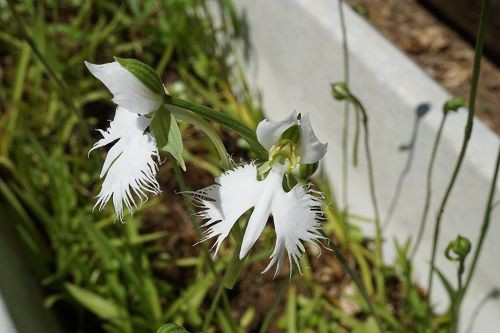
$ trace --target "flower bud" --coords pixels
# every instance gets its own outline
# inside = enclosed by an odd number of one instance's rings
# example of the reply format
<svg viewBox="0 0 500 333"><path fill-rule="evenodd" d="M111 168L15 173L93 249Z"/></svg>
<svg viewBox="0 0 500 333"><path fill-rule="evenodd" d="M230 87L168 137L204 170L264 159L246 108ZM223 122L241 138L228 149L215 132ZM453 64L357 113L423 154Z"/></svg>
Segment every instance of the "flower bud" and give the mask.
<svg viewBox="0 0 500 333"><path fill-rule="evenodd" d="M445 102L443 106L443 112L446 114L450 112L454 112L458 111L459 108L464 107L468 104L463 100L460 98L456 97L452 97L452 98Z"/></svg>
<svg viewBox="0 0 500 333"><path fill-rule="evenodd" d="M466 238L458 234L457 238L449 243L446 249L445 254L448 259L454 261L464 261L466 257L469 253L471 249L471 245L470 241Z"/></svg>
<svg viewBox="0 0 500 333"><path fill-rule="evenodd" d="M350 93L348 88L345 82L338 82L331 85L332 91L332 96L337 100L342 100L346 99L350 97Z"/></svg>

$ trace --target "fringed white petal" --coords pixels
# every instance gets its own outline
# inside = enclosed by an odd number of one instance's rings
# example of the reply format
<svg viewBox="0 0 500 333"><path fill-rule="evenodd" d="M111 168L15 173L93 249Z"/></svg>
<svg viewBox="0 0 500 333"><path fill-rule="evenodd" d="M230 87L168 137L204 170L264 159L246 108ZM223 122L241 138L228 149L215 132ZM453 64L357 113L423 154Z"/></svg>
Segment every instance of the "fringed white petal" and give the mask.
<svg viewBox="0 0 500 333"><path fill-rule="evenodd" d="M100 177L105 177L95 206L102 209L111 198L118 218L122 221L124 205L131 213L137 204L136 197L142 202L147 199L147 193L156 194L160 193L160 187L155 177L158 169L159 156L154 137L150 134L143 134L149 123L149 119L130 112L122 108L118 108L115 117L107 131L100 131L104 137L96 143L92 149L101 147L113 141L118 140L109 151L104 162Z"/></svg>
<svg viewBox="0 0 500 333"><path fill-rule="evenodd" d="M260 122L257 127L256 132L257 138L259 142L262 146L268 150L272 148L272 146L278 144L280 140L281 135L289 128L297 123L297 115L294 111L290 116L283 120L276 122L269 121L265 119Z"/></svg>
<svg viewBox="0 0 500 333"><path fill-rule="evenodd" d="M98 130L104 138L95 143L89 153L96 149L104 146L122 137L129 135L142 135L145 129L149 126L150 120L146 117L142 117L135 113L133 113L122 107L117 107L114 119L110 122L110 126L106 131L98 129Z"/></svg>
<svg viewBox="0 0 500 333"><path fill-rule="evenodd" d="M214 257L216 255L222 242L228 235L234 224L240 216L256 204L261 190L261 184L257 180L257 174L255 165L251 164L247 164L236 168L235 170L229 171L216 178L215 184L200 190L193 193L193 200L200 210L196 215L206 222L201 226L207 228L201 241L204 241L216 237Z"/></svg>
<svg viewBox="0 0 500 333"><path fill-rule="evenodd" d="M141 114L145 114L156 111L160 107L163 102L163 97L153 92L136 77L125 68L117 62L113 62L99 65L89 63L85 61L85 64L91 73L105 85L113 95L113 102L119 106L125 108L134 113Z"/></svg>
<svg viewBox="0 0 500 333"><path fill-rule="evenodd" d="M323 158L327 151L327 145L320 142L316 136L312 128L308 114L302 114L301 119L297 119L297 113L293 112L289 117L281 121L273 122L266 120L261 121L258 125L256 132L259 143L269 151L274 145L278 144L283 133L289 128L294 125L298 125L300 132L299 154L300 158L300 163L312 164L317 162Z"/></svg>
<svg viewBox="0 0 500 333"><path fill-rule="evenodd" d="M321 207L321 197L320 193L314 191L298 183L292 190L287 193L281 189L275 192L271 208L271 213L273 216L276 233L276 246L271 256L271 260L269 264L263 272L267 272L273 265L276 265L275 276L281 269L283 264L284 250L286 249L291 267L293 262L300 271L299 259L301 255L305 250L302 242L311 242L319 246L320 240L324 238L320 233L321 223L324 219Z"/></svg>
<svg viewBox="0 0 500 333"><path fill-rule="evenodd" d="M138 197L141 203L146 200L148 192L155 195L160 193L160 187L155 177L158 170L158 161L159 157L154 138L150 133L141 135L123 138L118 141L113 148L117 148L118 156L107 169L103 168L103 172L105 177L96 205L101 209L112 198L117 218L123 220L123 213L124 205L131 213L137 205L136 198ZM107 160L111 156L108 154Z"/></svg>
<svg viewBox="0 0 500 333"><path fill-rule="evenodd" d="M290 264L295 263L298 267L298 261L304 249L302 242L309 241L317 244L321 238L319 231L323 217L320 205L321 198L317 193L299 184L287 193L282 189L282 182L286 167L279 165L275 165L268 176L262 181L257 181L255 165L249 164L228 172L219 177L216 184L195 192L192 198L201 209L196 215L206 221L202 226L207 228L202 241L217 237L214 247L217 254L223 240L227 237L236 220L251 207L256 207L253 211L244 234L240 255L240 259L246 255L261 234L270 215L274 216L274 223L277 235L275 248L271 256L271 261L263 273L269 270L274 264L278 273L283 264L284 249L288 252Z"/></svg>
<svg viewBox="0 0 500 333"><path fill-rule="evenodd" d="M327 151L327 145L320 142L316 136L312 128L308 114L304 114L300 120L300 139L299 150L300 162L310 164L315 163L319 161L323 158Z"/></svg>

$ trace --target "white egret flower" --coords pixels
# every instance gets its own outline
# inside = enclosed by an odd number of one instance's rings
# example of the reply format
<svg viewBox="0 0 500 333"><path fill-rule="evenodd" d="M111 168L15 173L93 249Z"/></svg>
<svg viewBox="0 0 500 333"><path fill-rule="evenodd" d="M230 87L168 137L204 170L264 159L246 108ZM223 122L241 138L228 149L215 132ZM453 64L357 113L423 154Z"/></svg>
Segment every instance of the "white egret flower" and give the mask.
<svg viewBox="0 0 500 333"><path fill-rule="evenodd" d="M247 225L239 255L240 259L246 256L261 234L270 215L272 214L276 233L276 244L270 262L263 272L267 272L276 263L275 275L279 272L283 264L284 251L287 251L290 267L294 262L300 272L298 260L305 249L303 243L308 241L318 245L323 238L320 233L323 216L321 209L321 194L298 182L288 193L283 188L283 178L288 171L289 158L282 161L274 160L268 174L261 182L257 178L257 167L253 164L247 164L227 172L216 178L216 184L209 186L194 193L193 199L201 210L196 214L205 221L202 226L206 228L201 242L216 237L214 246L216 255L223 241L229 234L231 229L238 219L250 208L254 208ZM257 129L257 135L260 142L264 147L272 151L274 147L279 147L282 134L291 126L298 125L301 134L298 149L303 155L298 158L307 163L314 163L323 157L326 152L326 145L319 142L313 132L308 117L302 117L299 121L294 114L283 121L275 123L266 121L261 122Z"/></svg>
<svg viewBox="0 0 500 333"><path fill-rule="evenodd" d="M224 239L228 236L231 229L241 215L251 208L254 207L245 232L239 256L241 260L250 250L262 232L270 215L273 217L276 234L276 244L270 262L262 273L266 272L276 263L275 276L283 266L284 250L287 250L290 265L294 262L299 268L298 262L301 253L305 251L302 241L310 241L317 244L323 238L319 233L323 216L321 209L321 198L318 193L305 186L298 184L288 192L283 191L282 183L286 168L283 164L275 165L267 177L263 181L258 181L256 168L254 164L246 164L223 174L217 178L215 184L195 192L194 200L201 209L197 214L201 218L206 220L202 226L206 228L202 241L217 237L214 247L216 255Z"/></svg>
<svg viewBox="0 0 500 333"><path fill-rule="evenodd" d="M160 161L155 139L152 133L144 133L151 120L143 115L156 111L161 106L162 97L149 89L133 74L117 62L100 65L96 65L85 62L85 64L92 74L105 84L114 96L113 101L118 105L114 119L107 130L99 130L103 138L96 142L90 151L104 146L110 143L115 142L107 154L100 176L105 178L95 206L102 209L111 198L118 218L122 221L124 205L131 214L137 205L136 200L142 202L147 199L147 193L155 195L160 193L160 187L155 177L158 170L158 165Z"/></svg>

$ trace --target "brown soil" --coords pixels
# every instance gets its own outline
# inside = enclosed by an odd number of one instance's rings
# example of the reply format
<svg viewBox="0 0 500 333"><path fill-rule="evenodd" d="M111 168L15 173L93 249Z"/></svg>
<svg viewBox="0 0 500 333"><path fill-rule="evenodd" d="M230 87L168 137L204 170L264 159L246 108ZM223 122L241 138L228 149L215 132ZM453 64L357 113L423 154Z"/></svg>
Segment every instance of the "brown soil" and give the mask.
<svg viewBox="0 0 500 333"><path fill-rule="evenodd" d="M458 96L465 100L468 100L474 53L474 47L457 33L434 16L426 7L414 0L401 0L397 1L379 0L346 0L351 5L382 33L403 51L432 77L440 83L454 95ZM500 68L487 59L483 58L478 92L477 115L483 122L500 135Z"/></svg>

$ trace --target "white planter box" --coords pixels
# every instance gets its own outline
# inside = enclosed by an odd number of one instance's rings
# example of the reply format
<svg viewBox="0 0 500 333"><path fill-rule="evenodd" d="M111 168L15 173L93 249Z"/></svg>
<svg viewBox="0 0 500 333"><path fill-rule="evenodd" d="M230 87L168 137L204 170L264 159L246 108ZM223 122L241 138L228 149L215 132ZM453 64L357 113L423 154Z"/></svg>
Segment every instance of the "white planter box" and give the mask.
<svg viewBox="0 0 500 333"><path fill-rule="evenodd" d="M409 158L410 164L399 196L399 204L386 233L385 251L389 263L394 259L393 237L402 241L411 236L415 238L423 208L425 176L433 140L441 118L441 106L451 96L360 17L346 6L351 69L351 89L364 103L369 112L373 155L378 196L383 218L395 192L396 184ZM294 110L309 113L320 140L329 142L329 148L324 167L336 193L341 193L341 141L343 117L343 105L332 100L330 93L330 83L342 80L342 44L337 1L325 0L255 0L251 1L237 0L237 8L247 21L249 39L252 47L249 59L245 64L246 73L251 85L263 92L263 106L272 120L280 120ZM476 121L466 159L444 216L437 264L454 282L455 266L443 257L444 246L459 234L466 236L475 244L484 212L488 189L500 139L480 122ZM462 313L462 328L464 332L473 315L477 315L474 332L496 333L500 324L500 301L489 301L479 310L475 308L494 287L500 286L500 245L495 239L500 233L500 210L496 209L492 218L492 224L475 279L470 289ZM434 201L429 216L429 225L415 262L415 278L425 284L431 245L431 231L437 203L441 198L460 148L467 113L463 110L448 118L434 172ZM357 169L350 171L350 206L352 211L372 217L362 145L360 151L360 164ZM434 302L444 308L446 296L438 280L435 280ZM415 126L417 131L412 159L407 151L400 151L399 147L410 142ZM430 109L416 125L416 109L423 104L428 104Z"/></svg>

